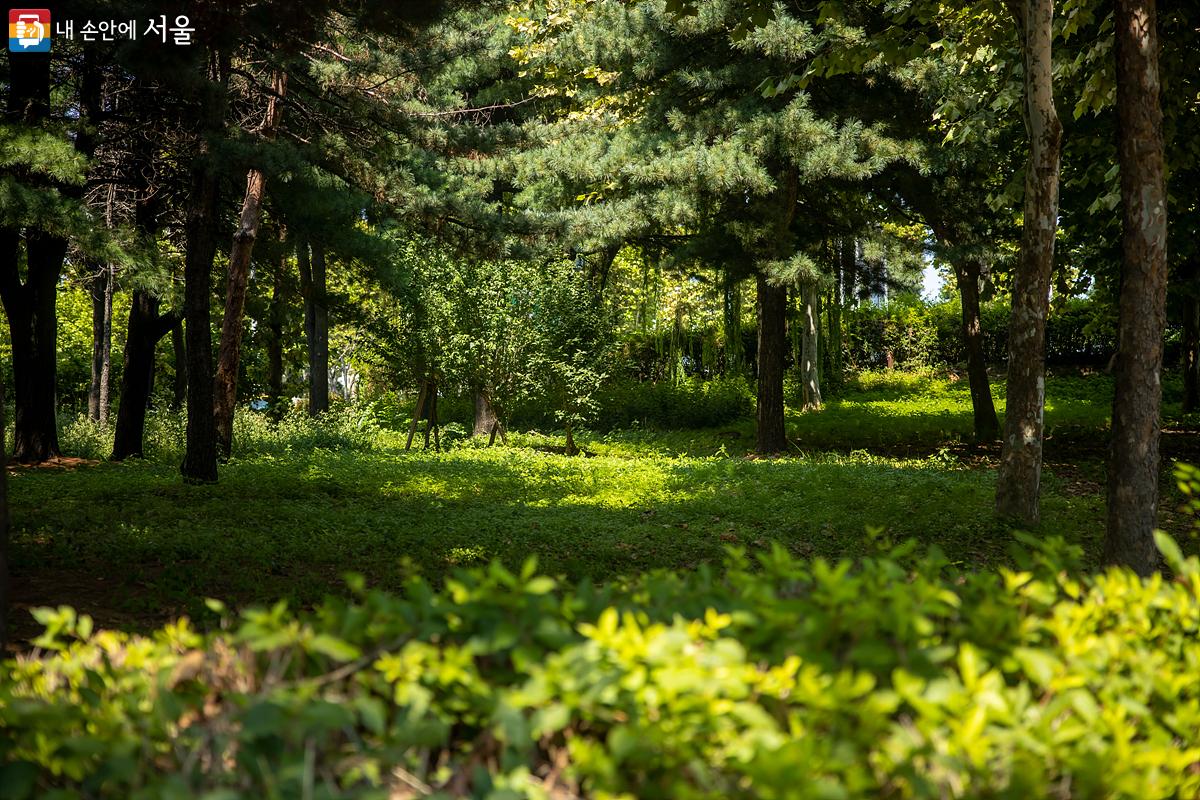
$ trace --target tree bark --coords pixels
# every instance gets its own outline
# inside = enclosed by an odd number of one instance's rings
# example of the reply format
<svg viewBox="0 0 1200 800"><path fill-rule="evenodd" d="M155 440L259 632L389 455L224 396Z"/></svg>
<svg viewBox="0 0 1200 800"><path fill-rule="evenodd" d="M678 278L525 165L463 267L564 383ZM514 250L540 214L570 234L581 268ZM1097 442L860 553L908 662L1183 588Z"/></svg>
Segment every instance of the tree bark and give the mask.
<svg viewBox="0 0 1200 800"><path fill-rule="evenodd" d="M1167 218L1155 0L1117 0L1115 13L1118 145L1123 216L1123 266L1119 307L1118 342L1108 487L1108 523L1103 556L1107 562L1126 565L1143 576L1157 570L1160 559L1153 538L1158 502L1161 377L1167 277Z"/></svg>
<svg viewBox="0 0 1200 800"><path fill-rule="evenodd" d="M145 420L152 392L155 351L158 343L169 331L178 329L178 316L174 314L159 315L159 300L147 291L138 289L132 295L124 357L121 394L114 434L113 461L143 456Z"/></svg>
<svg viewBox="0 0 1200 800"><path fill-rule="evenodd" d="M56 299L57 284L67 245L64 240L28 228L25 234L28 276L23 285L18 278L15 249L11 263L0 278L0 292L9 321L13 359L14 393L14 460L23 463L38 463L60 456L57 432L56 405L57 330Z"/></svg>
<svg viewBox="0 0 1200 800"><path fill-rule="evenodd" d="M836 391L844 383L843 327L842 316L845 299L844 276L853 270L853 264L857 256L857 244L854 238L846 237L842 243L840 258L834 258L834 283L828 317L829 327L828 348L830 369L826 379L826 384Z"/></svg>
<svg viewBox="0 0 1200 800"><path fill-rule="evenodd" d="M315 416L329 409L329 389L328 314L326 294L326 269L324 251L320 246L312 245L310 262L308 242L301 241L298 247L298 262L305 307L305 328L309 367L309 415Z"/></svg>
<svg viewBox="0 0 1200 800"><path fill-rule="evenodd" d="M218 181L210 166L202 163L194 171L192 195L189 204L187 223L187 246L184 269L185 291L184 305L187 376L187 435L185 456L180 469L184 479L190 482L215 482L217 478L217 447L214 411L210 307L211 275L216 249L216 224Z"/></svg>
<svg viewBox="0 0 1200 800"><path fill-rule="evenodd" d="M417 426L419 422L427 412L425 408L431 383L428 379L422 379L406 443L405 451L411 449Z"/></svg>
<svg viewBox="0 0 1200 800"><path fill-rule="evenodd" d="M1044 345L1057 217L1062 128L1054 106L1051 53L1053 0L1025 0L1017 18L1023 30L1025 66L1025 112L1030 145L1025 182L1024 222L1020 257L1014 279L1009 339L1009 355L1005 423L996 494L996 513L1030 526L1038 524L1044 417Z"/></svg>
<svg viewBox="0 0 1200 800"><path fill-rule="evenodd" d="M733 275L730 269L725 269L723 275L723 322L724 344L724 375L735 375L741 373L745 358L742 335L741 320L742 303L741 284Z"/></svg>
<svg viewBox="0 0 1200 800"><path fill-rule="evenodd" d="M10 573L8 563L10 520L7 486L7 460L4 382L0 376L0 659L7 656L6 648L8 640L9 614L9 593Z"/></svg>
<svg viewBox="0 0 1200 800"><path fill-rule="evenodd" d="M112 316L112 308L115 279L115 269L113 264L93 262L89 263L92 271L91 294L93 306L93 345L91 379L89 394L89 419L107 425L111 382ZM106 188L105 223L108 229L113 229L116 184L110 182ZM97 112L93 104L91 114Z"/></svg>
<svg viewBox="0 0 1200 800"><path fill-rule="evenodd" d="M819 336L820 324L819 291L815 281L804 281L800 288L801 294L801 381L802 411L819 410L822 405L820 382L820 349Z"/></svg>
<svg viewBox="0 0 1200 800"><path fill-rule="evenodd" d="M7 313L13 354L14 396L14 460L25 463L43 462L60 455L57 433L56 405L57 329L56 306L57 285L67 247L66 241L31 227L25 229L26 255L26 276L22 282L19 265L20 229L0 229L0 298ZM18 58L10 58L9 85L6 121L33 126L39 126L49 113L50 89L50 56L43 53L27 53Z"/></svg>
<svg viewBox="0 0 1200 800"><path fill-rule="evenodd" d="M217 222L219 179L214 165L209 138L219 135L225 119L225 93L229 70L229 55L216 50L210 54L207 72L206 95L199 106L202 133L192 167L192 190L189 198L185 226L184 295L185 345L188 381L186 450L180 471L185 481L197 483L217 481L217 447L214 411L214 385L212 355L210 303L212 268L217 246Z"/></svg>
<svg viewBox="0 0 1200 800"><path fill-rule="evenodd" d="M250 262L260 223L262 202L265 185L265 173L260 167L249 169L238 229L234 235L230 253L225 304L214 386L214 410L218 445L221 455L226 458L230 455L244 317ZM284 94L286 90L286 73L278 69L273 75L272 90L262 128L264 139L272 140L282 117Z"/></svg>
<svg viewBox="0 0 1200 800"><path fill-rule="evenodd" d="M110 401L112 333L112 311L114 284L113 270L110 264L93 264L93 278L91 288L91 297L93 305L93 343L88 415L90 419L103 425L107 424Z"/></svg>
<svg viewBox="0 0 1200 800"><path fill-rule="evenodd" d="M278 419L282 413L283 383L283 345L286 291L285 280L287 261L286 255L281 255L273 277L272 294L268 314L268 334L266 343L268 366L267 386L268 392L268 409L272 417Z"/></svg>
<svg viewBox="0 0 1200 800"><path fill-rule="evenodd" d="M961 331L965 347L969 385L972 402L974 438L977 443L993 442L1000 434L999 424L990 388L983 339L979 294L980 262L973 257L955 258L954 266L956 281L961 300Z"/></svg>
<svg viewBox="0 0 1200 800"><path fill-rule="evenodd" d="M761 272L756 279L758 328L757 351L757 410L756 451L765 455L784 451L787 446L785 431L783 385L785 358L787 350L786 318L787 310L787 289L783 286L772 285Z"/></svg>
<svg viewBox="0 0 1200 800"><path fill-rule="evenodd" d="M947 257L953 267L956 285L961 301L961 318L960 331L963 339L973 411L974 440L978 443L995 441L1000 435L1000 427L990 389L984 344L980 308L980 284L984 263L980 256L966 249L979 243L961 212L952 220L945 215L946 204L936 200L930 183L923 180L909 188L906 198L918 208L942 246L948 253Z"/></svg>
<svg viewBox="0 0 1200 800"><path fill-rule="evenodd" d="M476 387L473 392L474 408L474 423L472 437L489 436L493 431L497 423L497 416L488 391L481 387Z"/></svg>

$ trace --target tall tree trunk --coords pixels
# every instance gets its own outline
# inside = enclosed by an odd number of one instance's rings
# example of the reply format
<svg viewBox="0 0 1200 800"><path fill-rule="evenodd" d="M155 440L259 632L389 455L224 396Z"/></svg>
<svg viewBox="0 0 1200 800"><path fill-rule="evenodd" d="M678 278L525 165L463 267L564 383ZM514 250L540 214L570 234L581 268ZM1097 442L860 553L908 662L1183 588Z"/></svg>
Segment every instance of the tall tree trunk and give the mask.
<svg viewBox="0 0 1200 800"><path fill-rule="evenodd" d="M844 381L843 324L843 308L845 300L844 278L847 273L853 270L853 264L857 256L857 244L853 237L847 237L843 240L840 258L834 258L834 283L828 317L829 323L828 351L830 355L830 369L826 379L826 384L836 391L841 387Z"/></svg>
<svg viewBox="0 0 1200 800"><path fill-rule="evenodd" d="M181 466L181 473L188 482L215 482L217 478L217 447L214 411L210 303L212 265L216 250L216 224L218 181L209 164L200 164L195 171L187 221L187 246L184 269L185 291L184 305L187 376L187 432L185 456Z"/></svg>
<svg viewBox="0 0 1200 800"><path fill-rule="evenodd" d="M724 375L736 375L740 373L745 360L741 322L742 298L740 281L734 277L732 270L726 268L723 272L723 295Z"/></svg>
<svg viewBox="0 0 1200 800"><path fill-rule="evenodd" d="M273 418L278 418L282 415L284 322L286 311L286 292L285 281L287 262L287 256L282 251L273 276L272 294L268 314L268 334L266 344L268 363L267 383L269 412Z"/></svg>
<svg viewBox="0 0 1200 800"><path fill-rule="evenodd" d="M9 318L13 359L14 389L14 460L23 463L39 463L59 456L56 411L57 326L56 305L57 282L67 247L65 240L30 229L25 232L28 278L18 291L4 291L4 304Z"/></svg>
<svg viewBox="0 0 1200 800"><path fill-rule="evenodd" d="M115 279L115 267L110 263L100 263L92 261L90 265L92 273L91 292L93 307L93 345L91 379L89 394L89 419L107 425L111 382L112 318L112 308ZM114 228L114 215L116 184L109 182L106 193L105 216L106 229Z"/></svg>
<svg viewBox="0 0 1200 800"><path fill-rule="evenodd" d="M820 324L819 292L816 282L809 280L801 284L801 380L802 410L820 410L822 404L820 381L820 355L819 336Z"/></svg>
<svg viewBox="0 0 1200 800"><path fill-rule="evenodd" d="M1200 409L1200 298L1195 293L1197 289L1191 288L1184 294L1183 345L1182 355L1184 378L1184 394L1182 409L1186 414Z"/></svg>
<svg viewBox="0 0 1200 800"><path fill-rule="evenodd" d="M67 247L66 241L34 228L25 228L26 276L22 283L19 265L20 229L0 229L0 297L8 316L13 357L14 391L14 459L26 463L37 463L60 455L57 432L55 385L56 381L57 335L56 301L57 285ZM50 89L50 56L44 53L27 53L18 58L10 58L9 85L6 122L39 126L49 113Z"/></svg>
<svg viewBox="0 0 1200 800"><path fill-rule="evenodd" d="M258 167L249 169L238 229L234 235L230 253L225 304L214 387L214 408L218 445L221 454L226 458L230 455L245 304L251 258L261 218L261 208L265 182L265 172ZM264 138L272 140L282 116L284 94L286 90L286 73L278 69L273 75L272 90L262 128Z"/></svg>
<svg viewBox="0 0 1200 800"><path fill-rule="evenodd" d="M1030 526L1039 523L1039 498L1043 443L1045 331L1057 220L1059 172L1062 129L1054 105L1052 75L1052 34L1053 0L1025 0L1017 16L1023 30L1025 65L1025 110L1029 141L1029 155L1025 183L1024 219L1020 258L1014 278L1009 339L1009 355L1005 423L996 494L996 513Z"/></svg>
<svg viewBox="0 0 1200 800"><path fill-rule="evenodd" d="M212 268L217 246L217 222L219 183L208 137L218 135L225 116L224 98L229 70L229 56L218 51L209 55L206 95L200 105L202 132L192 170L192 190L189 198L185 228L187 241L184 263L184 300L185 344L188 384L186 450L180 471L185 481L202 483L217 481L217 447L214 411L214 385L212 355L210 303Z"/></svg>
<svg viewBox="0 0 1200 800"><path fill-rule="evenodd" d="M1104 554L1107 562L1127 565L1143 576L1158 568L1159 556L1153 538L1158 500L1161 381L1167 276L1167 218L1155 0L1117 0L1115 17L1118 132L1118 146L1123 214L1123 266L1119 308L1118 343L1108 488L1108 520Z"/></svg>
<svg viewBox="0 0 1200 800"><path fill-rule="evenodd" d="M125 348L121 395L114 434L114 444L112 459L118 461L143 454L145 420L152 390L155 352L157 344L168 332L178 328L178 316L173 314L162 315L158 314L159 300L146 290L134 290L131 302Z"/></svg>
<svg viewBox="0 0 1200 800"><path fill-rule="evenodd" d="M497 421L497 416L491 401L490 393L484 387L477 387L473 390L474 408L474 423L472 437L480 437L490 435L496 427Z"/></svg>
<svg viewBox="0 0 1200 800"><path fill-rule="evenodd" d="M93 308L93 341L91 379L89 394L89 418L103 425L107 424L110 401L112 333L112 314L114 283L113 270L111 264L93 264L93 278L91 289Z"/></svg>
<svg viewBox="0 0 1200 800"><path fill-rule="evenodd" d="M312 246L310 262L308 242L301 240L298 249L298 262L305 305L305 328L309 367L309 415L315 416L329 409L329 388L328 319L325 257L323 249L316 245Z"/></svg>
<svg viewBox="0 0 1200 800"><path fill-rule="evenodd" d="M10 519L7 486L7 460L4 382L0 377L0 658L6 657L6 648L8 640L9 614L9 593L10 574L8 562Z"/></svg>
<svg viewBox="0 0 1200 800"><path fill-rule="evenodd" d="M187 363L184 330L182 320L178 320L171 330L172 348L175 367L173 385L172 408L178 410L184 407L187 397Z"/></svg>
<svg viewBox="0 0 1200 800"><path fill-rule="evenodd" d="M952 263L957 289L961 299L961 333L965 350L970 393L972 399L974 440L979 443L994 441L1000 436L1000 429L988 378L980 308L980 283L985 262L979 254L971 251L977 243L969 226L963 223L961 215L953 223L944 215L945 205L936 201L928 184L919 184L906 197L917 206L942 246L948 253L948 260Z"/></svg>
<svg viewBox="0 0 1200 800"><path fill-rule="evenodd" d="M787 289L783 286L771 285L766 275L759 273L756 278L758 327L757 350L757 409L756 452L765 455L784 451L787 445L784 420L783 378L787 345L786 321L787 309Z"/></svg>
<svg viewBox="0 0 1200 800"><path fill-rule="evenodd" d="M979 280L982 267L977 259L969 257L956 257L954 265L956 280L961 299L961 330L966 352L968 377L973 410L974 440L980 443L994 441L1000 434L999 424L990 388L983 339L979 295Z"/></svg>

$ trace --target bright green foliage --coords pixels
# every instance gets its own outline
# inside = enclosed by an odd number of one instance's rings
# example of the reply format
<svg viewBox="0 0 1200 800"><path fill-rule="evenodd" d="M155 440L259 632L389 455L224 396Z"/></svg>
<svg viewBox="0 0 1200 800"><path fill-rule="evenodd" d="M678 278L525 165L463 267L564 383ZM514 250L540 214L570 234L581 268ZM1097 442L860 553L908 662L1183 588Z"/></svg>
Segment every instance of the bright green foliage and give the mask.
<svg viewBox="0 0 1200 800"><path fill-rule="evenodd" d="M560 266L543 276L544 289L533 312L531 323L538 332L538 341L529 370L532 381L550 401L555 410L555 421L568 432L568 452L573 448L572 432L593 421L598 410L595 395L606 374L602 371L607 363L611 341L611 321L575 268Z"/></svg>
<svg viewBox="0 0 1200 800"><path fill-rule="evenodd" d="M1163 536L1159 541L1176 577L1142 579L1118 569L1081 579L1069 569L1076 554L1059 540L1027 540L1019 570L961 574L931 550L915 572L901 565L915 546L877 540L877 552L857 563L797 560L778 548L754 562L734 552L721 579L704 569L684 576L656 572L620 586L566 585L538 573L532 561L516 574L498 565L458 574L439 591L414 578L399 595L363 590L361 578L351 577L357 599L328 601L312 614L295 615L283 605L248 611L228 631L200 636L183 619L146 638L92 630L91 620L67 608L39 610L47 658L6 663L0 685L0 783L6 798L86 796L100 798L412 797L547 798L564 796L670 798L1070 797L1189 798L1200 792L1200 682L1200 565Z"/></svg>

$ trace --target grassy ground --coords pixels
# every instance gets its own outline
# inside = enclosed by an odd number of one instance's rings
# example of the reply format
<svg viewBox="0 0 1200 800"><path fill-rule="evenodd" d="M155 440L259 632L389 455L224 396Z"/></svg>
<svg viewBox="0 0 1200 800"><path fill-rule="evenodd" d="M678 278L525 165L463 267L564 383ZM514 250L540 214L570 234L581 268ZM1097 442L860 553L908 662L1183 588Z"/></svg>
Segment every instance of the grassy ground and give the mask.
<svg viewBox="0 0 1200 800"><path fill-rule="evenodd" d="M498 557L514 565L534 554L549 571L598 580L656 567L687 568L718 559L729 544L762 549L774 541L805 557L855 555L864 548L868 527L938 545L954 560L986 567L1003 560L1012 535L991 515L996 450L961 444L970 429L970 404L965 385L942 378L894 375L861 379L819 414L789 415L789 433L798 445L793 457L763 460L746 457L754 439L752 420L700 431L624 431L586 440L589 457L569 458L549 452L561 440L538 434L513 435L510 447L487 449L459 443L447 453L403 452L401 435L376 429L349 413L321 427L298 421L273 429L250 415L239 421L240 452L215 486L185 486L177 476L179 424L165 417L154 423L151 458L141 462L87 464L68 469L17 470L12 474L14 599L21 606L71 603L110 626L141 627L182 612L203 618L203 597L218 597L237 604L286 597L305 605L339 588L345 571L361 572L375 585L396 586L409 569L440 576L453 567ZM1103 527L1102 458L1109 389L1103 378L1052 380L1049 387L1047 465L1041 530L1080 544L1093 559ZM83 456L105 444L74 428L67 439ZM1163 526L1182 531L1177 495L1164 501Z"/></svg>

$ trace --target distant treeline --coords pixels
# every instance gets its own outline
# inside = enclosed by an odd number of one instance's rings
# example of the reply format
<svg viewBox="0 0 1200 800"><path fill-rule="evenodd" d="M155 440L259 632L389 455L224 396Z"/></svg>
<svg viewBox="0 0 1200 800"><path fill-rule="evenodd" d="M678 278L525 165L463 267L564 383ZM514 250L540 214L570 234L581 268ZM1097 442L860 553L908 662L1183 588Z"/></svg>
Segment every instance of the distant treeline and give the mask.
<svg viewBox="0 0 1200 800"><path fill-rule="evenodd" d="M865 304L856 308L845 308L841 315L842 364L848 369L951 367L966 363L958 299L934 304L900 300L884 305ZM753 370L756 343L753 329L731 341L740 341L742 352L733 354L718 325L706 328L639 334L625 339L621 350L627 377L640 381L659 381L681 375L704 378ZM1048 365L1106 367L1115 350L1115 319L1109 306L1089 299L1073 298L1055 300L1047 324L1046 356ZM1010 306L1006 300L992 300L981 305L981 319L985 356L988 363L1002 368L1007 359ZM1165 363L1174 364L1178 359L1178 336L1169 332ZM830 363L829 353L823 353L822 363L827 369ZM829 331L828 315L823 316L823 331ZM834 337L822 337L823 348ZM792 361L800 347L793 343Z"/></svg>

